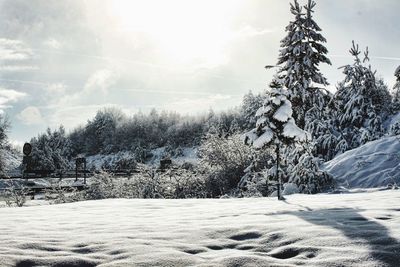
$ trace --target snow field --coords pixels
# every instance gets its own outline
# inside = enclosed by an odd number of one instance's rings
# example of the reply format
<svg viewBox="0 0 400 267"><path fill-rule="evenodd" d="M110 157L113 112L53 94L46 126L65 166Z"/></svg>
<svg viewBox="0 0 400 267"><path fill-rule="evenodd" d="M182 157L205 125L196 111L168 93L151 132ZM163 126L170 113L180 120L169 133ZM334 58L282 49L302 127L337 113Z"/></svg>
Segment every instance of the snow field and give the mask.
<svg viewBox="0 0 400 267"><path fill-rule="evenodd" d="M400 190L383 191L351 194L294 195L288 196L286 201L278 201L274 198L178 200L114 199L81 202L66 204L0 209L0 266L156 266L361 266L400 266Z"/></svg>

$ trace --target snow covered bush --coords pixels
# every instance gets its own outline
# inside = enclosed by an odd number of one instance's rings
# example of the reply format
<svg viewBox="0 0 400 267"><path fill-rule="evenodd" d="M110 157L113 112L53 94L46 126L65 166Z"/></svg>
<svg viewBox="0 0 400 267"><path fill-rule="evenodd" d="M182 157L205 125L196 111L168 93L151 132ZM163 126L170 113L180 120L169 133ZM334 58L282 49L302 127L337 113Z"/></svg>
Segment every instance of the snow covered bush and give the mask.
<svg viewBox="0 0 400 267"><path fill-rule="evenodd" d="M120 197L120 191L118 185L118 180L113 178L111 174L106 172L101 172L94 175L91 179L91 181L86 190L82 192L83 194L83 198L87 200L105 199L110 198L116 198Z"/></svg>
<svg viewBox="0 0 400 267"><path fill-rule="evenodd" d="M45 199L51 203L52 204L58 204L75 202L85 200L85 198L83 192L79 192L76 188L72 186L68 188L63 186L62 185L61 181L59 181L55 183L51 183L51 184L50 188L46 189L45 192Z"/></svg>
<svg viewBox="0 0 400 267"><path fill-rule="evenodd" d="M143 165L139 166L140 171L129 178L116 177L106 172L101 172L93 177L85 190L81 192L77 192L67 197L67 201L74 199L79 200L83 199L87 200L113 198L166 198L170 199L183 198L202 198L206 197L206 188L205 181L202 176L182 168L174 168L164 172Z"/></svg>
<svg viewBox="0 0 400 267"><path fill-rule="evenodd" d="M217 197L229 193L236 188L242 176L245 174L244 171L251 162L252 149L249 147L244 145L239 134L227 137L221 137L217 134L209 133L199 148L198 152L200 159L199 167L200 171L206 178L207 189L210 197Z"/></svg>
<svg viewBox="0 0 400 267"><path fill-rule="evenodd" d="M238 195L242 197L264 197L269 195L277 189L274 187L270 187L269 182L269 174L264 171L257 172L249 171L243 176L238 185L239 190Z"/></svg>
<svg viewBox="0 0 400 267"><path fill-rule="evenodd" d="M188 170L181 168L174 168L163 172L144 166L139 174L136 174L127 181L122 184L122 197L135 198L166 198L170 199L183 198L204 198L206 195L205 181L202 176Z"/></svg>
<svg viewBox="0 0 400 267"><path fill-rule="evenodd" d="M7 186L3 194L3 199L4 197L7 206L11 207L15 206L17 207L21 207L26 203L28 194L29 194L29 189L27 188L22 184L11 181L7 183Z"/></svg>
<svg viewBox="0 0 400 267"><path fill-rule="evenodd" d="M297 185L299 193L305 193L312 194L322 192L333 187L333 178L326 172L321 170L319 167L321 159L315 157L309 153L305 152L299 159L299 163L292 167L288 173L289 175L288 183Z"/></svg>
<svg viewBox="0 0 400 267"><path fill-rule="evenodd" d="M181 198L203 198L207 197L206 182L203 176L197 174L192 171L189 171L183 168L178 168L180 169L176 169L168 170L166 173L162 174L170 181L167 185L167 189L169 189L170 195L169 197L174 199Z"/></svg>

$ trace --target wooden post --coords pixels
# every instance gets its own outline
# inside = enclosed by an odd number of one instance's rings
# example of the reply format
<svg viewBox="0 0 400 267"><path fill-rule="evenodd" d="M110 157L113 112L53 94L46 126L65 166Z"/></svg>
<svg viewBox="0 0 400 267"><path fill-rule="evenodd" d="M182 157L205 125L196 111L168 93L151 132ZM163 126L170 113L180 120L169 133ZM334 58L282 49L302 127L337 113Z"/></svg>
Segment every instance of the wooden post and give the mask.
<svg viewBox="0 0 400 267"><path fill-rule="evenodd" d="M84 184L86 184L86 158L83 163L84 163Z"/></svg>

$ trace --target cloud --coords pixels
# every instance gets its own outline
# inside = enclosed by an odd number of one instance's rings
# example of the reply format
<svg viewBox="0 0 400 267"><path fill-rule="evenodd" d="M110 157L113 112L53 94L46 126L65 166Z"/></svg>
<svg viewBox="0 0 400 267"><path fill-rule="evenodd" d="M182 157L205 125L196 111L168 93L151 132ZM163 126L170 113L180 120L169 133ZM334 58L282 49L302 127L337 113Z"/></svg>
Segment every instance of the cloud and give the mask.
<svg viewBox="0 0 400 267"><path fill-rule="evenodd" d="M65 94L66 90L66 85L62 83L54 83L50 84L46 87L45 88L46 93L51 96L53 96L61 94Z"/></svg>
<svg viewBox="0 0 400 267"><path fill-rule="evenodd" d="M78 126L83 124L89 120L87 119L93 118L97 112L99 110L106 107L112 107L121 108L117 105L109 104L94 104L92 105L82 105L66 106L60 107L54 110L54 112L50 118L49 121L51 127L57 127L61 124L68 129L71 129ZM124 109L127 110L129 109Z"/></svg>
<svg viewBox="0 0 400 267"><path fill-rule="evenodd" d="M118 76L115 71L108 69L100 69L91 74L88 78L83 87L83 90L76 91L68 94L69 87L62 83L54 83L46 87L46 92L54 97L50 100L51 104L46 107L49 111L48 123L53 127L63 124L67 129L83 123L95 115L97 111L103 107L110 106L116 106L108 103L104 103L105 99L99 96L108 94L110 88L115 84L118 79Z"/></svg>
<svg viewBox="0 0 400 267"><path fill-rule="evenodd" d="M33 55L33 53L31 49L27 47L25 43L19 40L14 40L10 39L0 38L0 60L3 61L20 61L30 59Z"/></svg>
<svg viewBox="0 0 400 267"><path fill-rule="evenodd" d="M210 95L206 97L188 98L184 98L178 99L162 106L161 108L165 110L174 111L184 114L196 114L204 112L211 108L217 111L222 110L226 108L226 106L234 106L238 103L241 96L224 95L220 94L213 94L215 95Z"/></svg>
<svg viewBox="0 0 400 267"><path fill-rule="evenodd" d="M0 71L11 72L22 72L27 71L38 70L39 68L38 66L26 65L4 65L0 66Z"/></svg>
<svg viewBox="0 0 400 267"><path fill-rule="evenodd" d="M116 83L116 79L117 81L116 75L114 72L108 69L103 69L97 71L90 76L85 85L84 90L88 92L93 91L97 90L95 89L99 89L104 93L108 92L109 87Z"/></svg>
<svg viewBox="0 0 400 267"><path fill-rule="evenodd" d="M16 102L20 99L26 96L28 94L21 92L17 91L17 90L1 88L0 86L0 113L4 113L4 109L9 108L11 103L15 103Z"/></svg>
<svg viewBox="0 0 400 267"><path fill-rule="evenodd" d="M0 38L0 71L5 72L24 72L28 71L37 70L38 68L37 66L33 66L29 61L32 60L34 54L30 48L23 42L19 40Z"/></svg>
<svg viewBox="0 0 400 267"><path fill-rule="evenodd" d="M272 29L266 28L268 29L260 29L253 27L249 25L246 25L238 30L236 33L236 37L238 38L249 37L253 37L260 36L274 32L278 31L277 30L276 28Z"/></svg>
<svg viewBox="0 0 400 267"><path fill-rule="evenodd" d="M49 39L45 41L44 40L44 45L50 48L55 49L60 49L62 47L61 43L57 40L53 38L51 38Z"/></svg>
<svg viewBox="0 0 400 267"><path fill-rule="evenodd" d="M23 123L27 125L34 125L41 124L45 121L44 120L40 111L39 108L38 108L34 106L29 106L20 112L17 116L18 119Z"/></svg>

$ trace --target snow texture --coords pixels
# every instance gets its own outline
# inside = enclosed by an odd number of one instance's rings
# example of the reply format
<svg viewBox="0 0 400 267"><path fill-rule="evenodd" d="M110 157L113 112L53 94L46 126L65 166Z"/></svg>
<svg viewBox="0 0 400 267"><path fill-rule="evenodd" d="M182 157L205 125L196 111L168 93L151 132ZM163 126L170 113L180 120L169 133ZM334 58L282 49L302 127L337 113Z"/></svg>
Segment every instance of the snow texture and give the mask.
<svg viewBox="0 0 400 267"><path fill-rule="evenodd" d="M21 208L0 208L0 266L100 266L285 266L356 266L360 267L385 266L399 266L400 236L400 208L400 195L398 190L382 191L356 194L292 195L286 197L286 201L278 201L272 198L232 199L174 200L114 199L45 206L33 206Z"/></svg>
<svg viewBox="0 0 400 267"><path fill-rule="evenodd" d="M284 105L281 105L275 113L273 117L277 120L281 122L285 122L289 120L291 118L292 114L292 106L290 101L286 100L285 100L283 104Z"/></svg>
<svg viewBox="0 0 400 267"><path fill-rule="evenodd" d="M254 140L253 144L253 148L254 147L258 149L262 148L266 145L271 142L274 136L273 132L272 131L269 127L265 127L264 129L263 127L263 134L262 134Z"/></svg>
<svg viewBox="0 0 400 267"><path fill-rule="evenodd" d="M294 138L297 142L298 141L302 142L308 140L309 137L308 136L307 132L304 131L298 127L295 123L293 119L291 119L284 125L283 134L283 135L290 138Z"/></svg>
<svg viewBox="0 0 400 267"><path fill-rule="evenodd" d="M364 145L352 150L350 150L336 157L322 166L322 169L326 171L332 175L339 185L351 188L366 188L379 187L396 184L400 185L400 136L393 136L391 137L385 137L378 140L367 143Z"/></svg>

